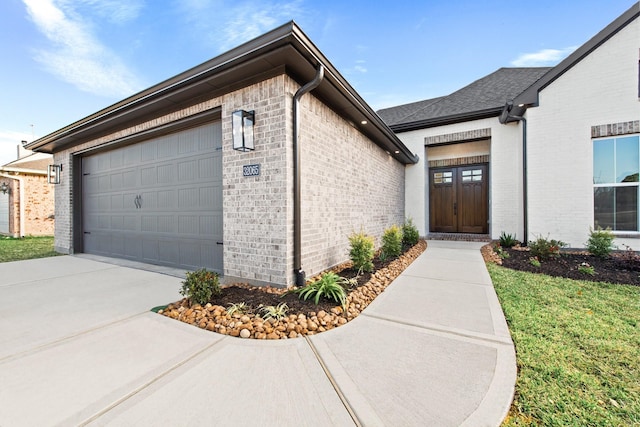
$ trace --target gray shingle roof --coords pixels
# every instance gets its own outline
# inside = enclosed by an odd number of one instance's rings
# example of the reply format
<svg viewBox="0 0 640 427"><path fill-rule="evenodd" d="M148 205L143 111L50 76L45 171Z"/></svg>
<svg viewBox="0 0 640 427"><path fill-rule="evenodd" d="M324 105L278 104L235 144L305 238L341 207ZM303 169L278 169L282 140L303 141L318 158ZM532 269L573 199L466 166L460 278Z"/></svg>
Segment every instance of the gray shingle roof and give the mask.
<svg viewBox="0 0 640 427"><path fill-rule="evenodd" d="M537 67L533 68L501 68L490 74L447 96L407 104L380 110L376 113L390 126L443 119L454 117L459 117L463 119L465 115L471 116L484 112L495 112L497 116L507 100L513 99L543 76L552 67Z"/></svg>

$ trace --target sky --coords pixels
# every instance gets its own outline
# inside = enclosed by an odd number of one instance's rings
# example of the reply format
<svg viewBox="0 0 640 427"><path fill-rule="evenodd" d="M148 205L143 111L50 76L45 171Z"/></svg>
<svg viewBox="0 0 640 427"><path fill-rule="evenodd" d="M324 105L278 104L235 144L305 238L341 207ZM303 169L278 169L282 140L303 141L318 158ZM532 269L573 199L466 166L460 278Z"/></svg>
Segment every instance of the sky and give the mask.
<svg viewBox="0 0 640 427"><path fill-rule="evenodd" d="M221 54L291 20L295 21L355 89L375 110L449 94L502 67L554 66L634 4L634 0L545 0L529 1L495 0L352 1L348 0L27 0L2 0L0 7L0 166L16 158L16 146L23 140L31 142L140 91Z"/></svg>

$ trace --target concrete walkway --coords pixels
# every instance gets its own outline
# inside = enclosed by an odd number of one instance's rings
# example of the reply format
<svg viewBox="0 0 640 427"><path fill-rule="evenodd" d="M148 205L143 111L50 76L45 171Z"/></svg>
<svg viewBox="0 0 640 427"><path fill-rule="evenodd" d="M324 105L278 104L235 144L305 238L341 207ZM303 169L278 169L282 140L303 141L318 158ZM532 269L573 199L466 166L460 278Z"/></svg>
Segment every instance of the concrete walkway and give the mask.
<svg viewBox="0 0 640 427"><path fill-rule="evenodd" d="M378 426L498 426L508 410L513 393L516 374L515 353L509 333L477 243L429 241L427 250L353 322L313 337L276 341L243 340L209 332L148 312L151 307L179 299L180 278L76 257L61 257L0 264L0 426L91 425L145 425Z"/></svg>

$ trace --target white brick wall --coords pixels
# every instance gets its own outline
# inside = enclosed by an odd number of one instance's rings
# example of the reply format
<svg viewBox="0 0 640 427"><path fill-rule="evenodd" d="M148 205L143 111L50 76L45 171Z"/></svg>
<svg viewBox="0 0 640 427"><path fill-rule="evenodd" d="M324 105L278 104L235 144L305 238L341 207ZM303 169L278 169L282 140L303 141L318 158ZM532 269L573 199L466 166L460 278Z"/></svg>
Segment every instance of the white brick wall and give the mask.
<svg viewBox="0 0 640 427"><path fill-rule="evenodd" d="M588 238L589 227L593 225L593 182L592 178L593 154L591 135L591 126L637 120L640 116L640 103L638 99L638 54L640 47L640 21L636 19L540 93L539 106L527 110L529 143L529 201L530 233L563 240L573 247L582 247ZM640 249L640 241L630 240L635 249Z"/></svg>

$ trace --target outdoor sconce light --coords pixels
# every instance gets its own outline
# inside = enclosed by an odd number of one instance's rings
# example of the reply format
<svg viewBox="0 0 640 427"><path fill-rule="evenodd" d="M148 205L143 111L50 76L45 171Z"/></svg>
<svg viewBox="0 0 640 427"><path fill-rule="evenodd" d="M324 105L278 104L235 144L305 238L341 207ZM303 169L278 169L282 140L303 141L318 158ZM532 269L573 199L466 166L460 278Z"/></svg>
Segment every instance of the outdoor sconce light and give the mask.
<svg viewBox="0 0 640 427"><path fill-rule="evenodd" d="M9 191L9 187L6 182L3 182L0 186L0 192L3 194L7 194Z"/></svg>
<svg viewBox="0 0 640 427"><path fill-rule="evenodd" d="M59 184L60 182L62 168L62 164L57 165L53 164L55 165L49 165L48 168L47 182L50 184Z"/></svg>
<svg viewBox="0 0 640 427"><path fill-rule="evenodd" d="M234 150L245 152L254 150L254 127L255 115L254 111L237 110L232 113L232 123L233 145Z"/></svg>

